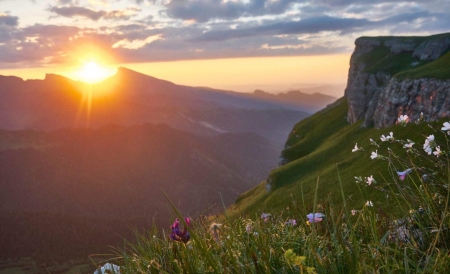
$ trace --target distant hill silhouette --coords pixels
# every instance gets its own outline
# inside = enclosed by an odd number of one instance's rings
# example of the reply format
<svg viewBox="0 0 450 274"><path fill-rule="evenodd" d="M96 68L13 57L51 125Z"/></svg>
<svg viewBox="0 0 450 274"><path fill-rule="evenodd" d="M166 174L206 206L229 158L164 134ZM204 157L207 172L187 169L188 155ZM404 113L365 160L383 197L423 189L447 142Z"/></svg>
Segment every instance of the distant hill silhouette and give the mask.
<svg viewBox="0 0 450 274"><path fill-rule="evenodd" d="M179 85L136 72L125 68L119 68L117 74L97 84L90 85L53 74L47 74L44 80L25 80L15 77L0 76L0 129L11 130L31 129L42 130L51 130L70 127L98 127L110 124L115 124L127 126L148 123L165 123L173 127L202 135L208 135L226 132L238 132L251 131L282 144L294 123L306 117L310 113L327 105L333 98L325 95L293 96L289 93L289 98L283 95L274 96L270 95L258 96L202 87L192 87ZM230 116L232 123L222 118ZM270 121L266 118L270 116Z"/></svg>
<svg viewBox="0 0 450 274"><path fill-rule="evenodd" d="M314 112L322 108L326 105L333 103L337 98L332 96L326 95L320 93L316 93L310 94L302 92L299 90L295 90L284 93L273 94L258 89L253 92L253 97L270 101L282 103L287 105L293 108L299 108L309 112Z"/></svg>

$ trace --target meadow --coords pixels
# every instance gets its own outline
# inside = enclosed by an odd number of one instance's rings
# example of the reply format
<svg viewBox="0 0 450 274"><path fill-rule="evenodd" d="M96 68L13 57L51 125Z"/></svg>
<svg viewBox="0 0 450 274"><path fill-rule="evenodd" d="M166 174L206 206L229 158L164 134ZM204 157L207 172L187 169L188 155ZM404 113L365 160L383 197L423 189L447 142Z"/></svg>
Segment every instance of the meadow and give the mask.
<svg viewBox="0 0 450 274"><path fill-rule="evenodd" d="M340 192L340 201L336 200L336 195L318 196L322 178L317 178L312 196L302 195L300 199L286 197L284 208L238 215L225 212L223 216L204 216L194 220L182 215L172 204L175 222L165 230L154 228L143 233L136 231L136 241L124 243L122 247L115 248L103 263L110 262L120 266L120 273L447 273L450 269L450 216L448 207L450 196L449 134L450 122L426 123L421 120L411 121L406 117L399 117L396 133L409 128L408 138L401 138L392 133L380 136L374 136L367 141L372 145L364 148L355 144L348 154L363 154L369 166L373 162L383 162L387 170L376 174L363 176L355 173L353 187L363 204L352 203L345 191L339 173L339 168L335 166ZM383 208L369 200L370 192L378 193L390 203ZM422 133L424 129L431 130L434 134Z"/></svg>

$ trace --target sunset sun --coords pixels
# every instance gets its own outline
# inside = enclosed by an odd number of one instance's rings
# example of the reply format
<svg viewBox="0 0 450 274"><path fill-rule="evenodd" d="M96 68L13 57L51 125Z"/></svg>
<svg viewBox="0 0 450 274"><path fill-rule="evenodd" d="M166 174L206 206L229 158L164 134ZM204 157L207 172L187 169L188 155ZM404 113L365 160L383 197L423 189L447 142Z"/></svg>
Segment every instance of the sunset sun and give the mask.
<svg viewBox="0 0 450 274"><path fill-rule="evenodd" d="M85 63L80 69L77 74L80 81L86 82L92 84L97 83L114 74L114 70L104 67L93 61L89 62Z"/></svg>

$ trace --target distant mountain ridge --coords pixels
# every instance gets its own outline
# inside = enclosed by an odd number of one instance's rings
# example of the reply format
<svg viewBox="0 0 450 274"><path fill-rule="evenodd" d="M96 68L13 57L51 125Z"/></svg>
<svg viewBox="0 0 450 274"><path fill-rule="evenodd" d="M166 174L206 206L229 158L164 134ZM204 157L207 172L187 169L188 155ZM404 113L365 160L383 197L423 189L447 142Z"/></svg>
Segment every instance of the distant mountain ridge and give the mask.
<svg viewBox="0 0 450 274"><path fill-rule="evenodd" d="M254 91L252 95L255 97L272 101L284 103L291 106L296 107L302 107L312 111L317 110L323 108L324 104L327 105L337 100L337 98L332 96L326 95L319 93L315 93L311 94L305 93L299 90L294 90L283 93L274 94L263 91L258 89Z"/></svg>
<svg viewBox="0 0 450 274"><path fill-rule="evenodd" d="M179 85L124 68L119 68L117 74L99 83L91 85L53 74L47 74L44 80L23 80L17 77L0 76L0 129L13 130L29 129L44 130L72 127L98 127L110 124L115 124L127 126L148 123L165 123L175 128L202 135L208 135L226 132L244 132L249 130L282 144L293 123L307 116L308 113L299 109L312 110L306 103L297 104L257 97L235 92ZM229 123L214 114L221 111L223 117L232 117L234 123ZM272 123L268 124L265 118L270 115ZM328 101L317 107L325 106Z"/></svg>

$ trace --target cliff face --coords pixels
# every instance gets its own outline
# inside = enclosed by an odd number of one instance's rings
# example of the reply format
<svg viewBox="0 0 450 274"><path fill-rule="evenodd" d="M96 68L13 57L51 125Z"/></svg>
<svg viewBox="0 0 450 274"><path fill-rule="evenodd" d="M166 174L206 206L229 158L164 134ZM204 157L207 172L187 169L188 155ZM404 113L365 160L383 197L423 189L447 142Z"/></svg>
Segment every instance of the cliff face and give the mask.
<svg viewBox="0 0 450 274"><path fill-rule="evenodd" d="M395 123L399 115L406 114L412 119L417 119L422 111L427 121L431 121L444 117L450 116L450 76L447 71L450 66L450 33L426 37L359 37L355 42L356 47L350 61L350 67L347 87L345 91L349 106L347 120L352 124L362 119L364 128L372 125L378 128L389 126Z"/></svg>

